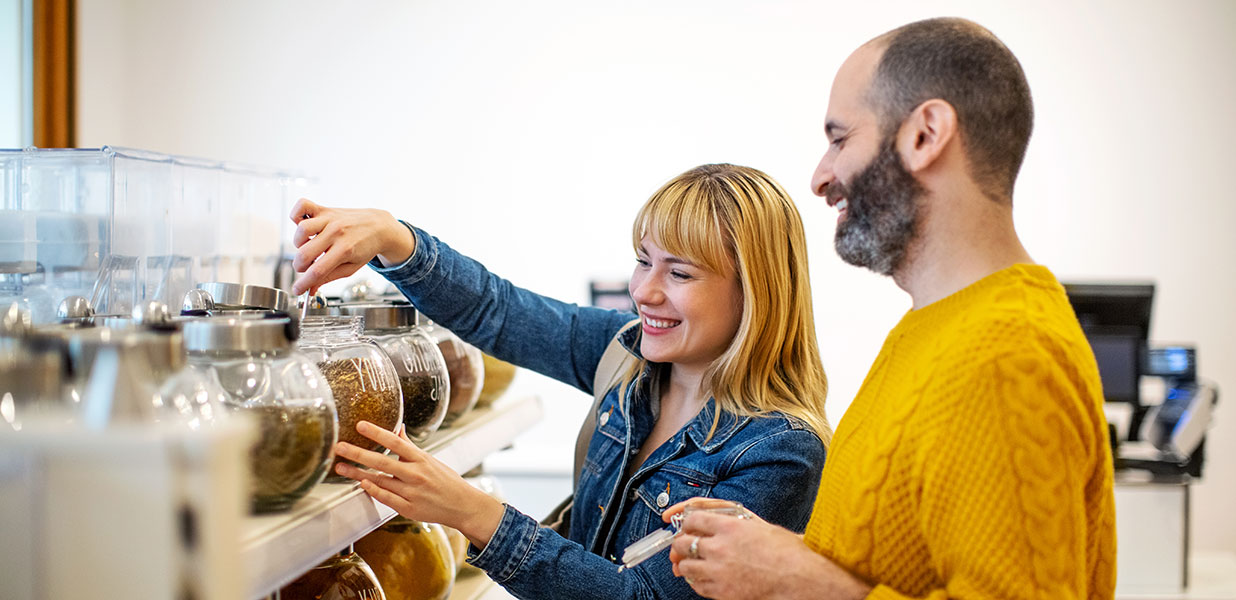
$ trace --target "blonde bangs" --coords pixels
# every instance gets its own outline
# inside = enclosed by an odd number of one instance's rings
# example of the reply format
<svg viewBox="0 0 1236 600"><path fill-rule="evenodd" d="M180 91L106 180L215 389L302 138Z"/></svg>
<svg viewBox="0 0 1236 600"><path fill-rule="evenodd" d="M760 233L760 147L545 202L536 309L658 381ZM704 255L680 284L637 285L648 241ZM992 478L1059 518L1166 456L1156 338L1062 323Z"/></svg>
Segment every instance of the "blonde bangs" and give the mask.
<svg viewBox="0 0 1236 600"><path fill-rule="evenodd" d="M804 420L827 446L833 433L824 408L828 385L817 347L804 232L801 217L788 193L773 179L759 170L728 164L698 166L663 185L642 207L633 224L633 247L637 250L648 235L663 250L718 274L736 274L742 288L743 306L737 333L727 349L712 364L704 376L703 391L711 395L720 409L735 415L757 417L778 412ZM624 389L644 370L645 361L637 361L622 377ZM709 438L714 434L720 414L716 412Z"/></svg>
<svg viewBox="0 0 1236 600"><path fill-rule="evenodd" d="M730 233L724 228L715 191L704 188L715 187L715 182L674 180L664 186L643 206L634 222L633 233L633 248L638 251L643 239L648 236L664 251L698 265L714 273L727 274L732 272L735 262Z"/></svg>

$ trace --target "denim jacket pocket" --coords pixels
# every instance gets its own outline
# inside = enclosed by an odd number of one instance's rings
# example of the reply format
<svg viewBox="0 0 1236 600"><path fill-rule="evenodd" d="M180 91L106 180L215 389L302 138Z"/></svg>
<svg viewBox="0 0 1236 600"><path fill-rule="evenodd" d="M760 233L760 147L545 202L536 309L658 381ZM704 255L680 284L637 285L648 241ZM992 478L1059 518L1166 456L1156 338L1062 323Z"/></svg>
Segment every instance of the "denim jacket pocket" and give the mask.
<svg viewBox="0 0 1236 600"><path fill-rule="evenodd" d="M626 541L629 543L656 530L668 526L661 519L661 515L669 508L680 502L696 497L708 497L716 481L716 476L707 473L703 473L679 464L667 463L651 473L635 490L635 495L648 511L644 511L648 523L641 527L637 524L629 529L634 539Z"/></svg>
<svg viewBox="0 0 1236 600"><path fill-rule="evenodd" d="M588 472L595 476L602 475L602 465L614 465L621 464L623 454L627 452L626 443L626 429L625 420L616 408L615 403L606 401L600 408L597 420L597 426L589 445L583 466L585 473L581 473L581 482Z"/></svg>

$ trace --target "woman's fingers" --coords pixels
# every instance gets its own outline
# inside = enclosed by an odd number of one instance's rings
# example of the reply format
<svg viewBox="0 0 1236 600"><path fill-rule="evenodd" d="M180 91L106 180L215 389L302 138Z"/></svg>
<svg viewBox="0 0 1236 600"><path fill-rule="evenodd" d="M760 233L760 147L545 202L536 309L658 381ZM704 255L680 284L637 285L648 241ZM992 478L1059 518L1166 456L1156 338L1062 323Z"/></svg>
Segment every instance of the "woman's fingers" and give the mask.
<svg viewBox="0 0 1236 600"><path fill-rule="evenodd" d="M336 446L336 455L362 465L397 477L401 475L399 467L402 463L396 458L385 454L363 449L346 442L338 442Z"/></svg>
<svg viewBox="0 0 1236 600"><path fill-rule="evenodd" d="M357 425L358 433L390 450L406 461L414 461L420 459L425 453L417 447L405 436L400 436L366 421L361 420Z"/></svg>
<svg viewBox="0 0 1236 600"><path fill-rule="evenodd" d="M328 219L315 217L313 218L306 218L300 221L295 230L293 236L293 245L298 248L302 246L311 239L321 233L325 228L328 223Z"/></svg>
<svg viewBox="0 0 1236 600"><path fill-rule="evenodd" d="M320 212L322 207L305 198L300 198L293 206L289 216L294 223L299 223L307 217L311 218L315 216Z"/></svg>
<svg viewBox="0 0 1236 600"><path fill-rule="evenodd" d="M406 516L411 513L411 505L403 496L392 491L387 488L384 481L380 483L369 479L364 479L359 482L363 490L376 500L402 514Z"/></svg>

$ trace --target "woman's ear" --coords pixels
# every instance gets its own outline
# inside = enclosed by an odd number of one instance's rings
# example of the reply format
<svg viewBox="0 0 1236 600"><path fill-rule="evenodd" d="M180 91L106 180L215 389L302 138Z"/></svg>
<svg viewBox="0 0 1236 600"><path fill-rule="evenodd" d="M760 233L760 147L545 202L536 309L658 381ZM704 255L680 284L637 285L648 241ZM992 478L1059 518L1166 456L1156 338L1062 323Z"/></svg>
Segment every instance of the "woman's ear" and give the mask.
<svg viewBox="0 0 1236 600"><path fill-rule="evenodd" d="M957 137L957 115L953 106L942 99L930 99L917 106L903 122L898 133L897 148L907 169L912 173L917 173L929 168L938 160L945 150Z"/></svg>

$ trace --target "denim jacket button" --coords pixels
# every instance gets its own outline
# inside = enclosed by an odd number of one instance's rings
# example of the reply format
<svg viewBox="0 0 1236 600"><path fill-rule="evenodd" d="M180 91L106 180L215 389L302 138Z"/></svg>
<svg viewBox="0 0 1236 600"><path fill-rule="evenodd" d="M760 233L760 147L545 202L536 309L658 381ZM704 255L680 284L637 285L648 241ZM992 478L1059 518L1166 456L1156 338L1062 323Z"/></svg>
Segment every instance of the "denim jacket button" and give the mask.
<svg viewBox="0 0 1236 600"><path fill-rule="evenodd" d="M605 426L610 418L610 412L606 412L601 414L598 421L600 426Z"/></svg>
<svg viewBox="0 0 1236 600"><path fill-rule="evenodd" d="M668 493L662 491L656 498L656 503L659 508L664 508L668 505L669 501L669 497Z"/></svg>

